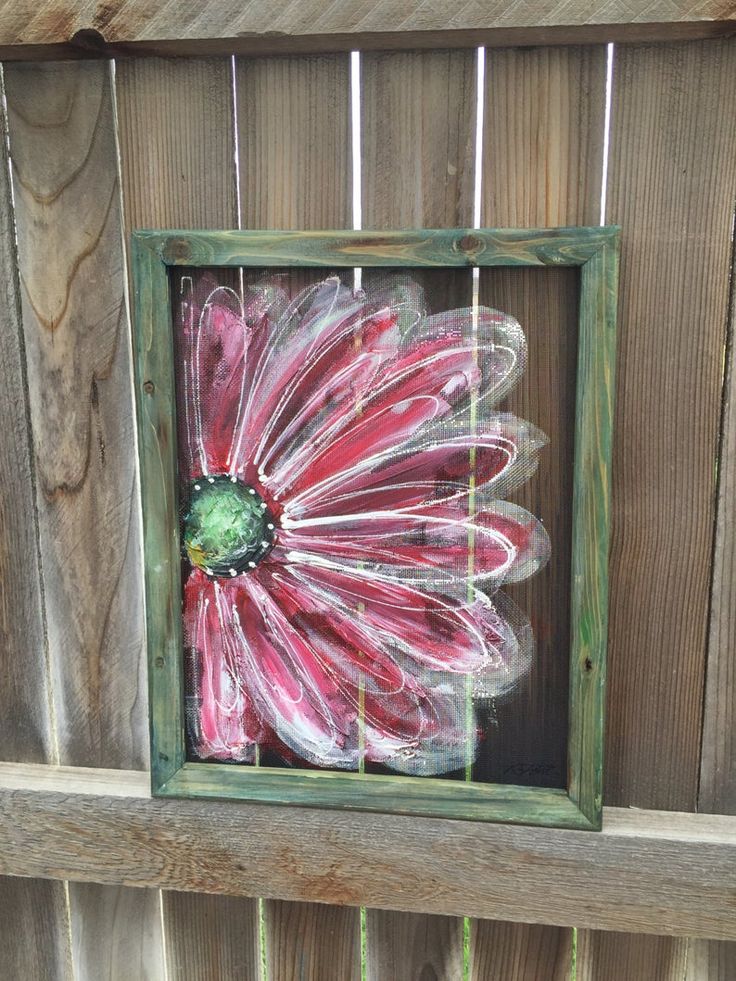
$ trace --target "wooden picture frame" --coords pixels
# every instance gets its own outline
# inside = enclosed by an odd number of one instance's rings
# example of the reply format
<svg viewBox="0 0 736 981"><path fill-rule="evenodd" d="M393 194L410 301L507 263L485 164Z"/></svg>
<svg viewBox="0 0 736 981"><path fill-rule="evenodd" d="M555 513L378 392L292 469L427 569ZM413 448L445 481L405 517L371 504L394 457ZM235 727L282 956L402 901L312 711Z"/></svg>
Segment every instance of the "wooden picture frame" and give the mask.
<svg viewBox="0 0 736 981"><path fill-rule="evenodd" d="M135 231L131 237L135 288L135 365L144 530L150 708L152 793L157 796L234 798L267 803L280 803L596 830L601 827L601 812L611 453L619 231L614 226L531 230L503 229L457 230L281 232L269 231ZM448 781L439 779L187 762L183 718L183 661L180 607L181 581L173 343L169 272L169 267L367 267L436 268L579 266L580 272L572 543L568 775L566 789Z"/></svg>

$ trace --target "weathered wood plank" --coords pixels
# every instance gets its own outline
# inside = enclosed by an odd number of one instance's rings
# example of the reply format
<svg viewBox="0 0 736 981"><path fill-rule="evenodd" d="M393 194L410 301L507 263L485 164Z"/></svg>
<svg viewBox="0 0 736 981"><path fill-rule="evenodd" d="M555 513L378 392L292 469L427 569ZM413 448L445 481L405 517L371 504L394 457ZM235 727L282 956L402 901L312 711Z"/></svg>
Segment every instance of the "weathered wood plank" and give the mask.
<svg viewBox="0 0 736 981"><path fill-rule="evenodd" d="M615 448L606 784L609 803L695 809L697 792L713 528L715 519L715 475L728 292L732 210L736 189L736 124L732 117L724 121L720 107L736 100L736 44L718 43L616 49L607 219L622 224L621 326ZM644 940L620 934L581 935L579 961L582 977L682 978L686 955L685 945L659 938ZM721 716L718 734L705 752L709 762L730 737ZM711 711L717 712L718 695L713 686L725 680L710 672Z"/></svg>
<svg viewBox="0 0 736 981"><path fill-rule="evenodd" d="M323 981L359 981L361 976L360 929L358 911L352 908L308 903L283 902L271 900L265 904L265 933L267 976L280 981L300 981L305 978Z"/></svg>
<svg viewBox="0 0 736 981"><path fill-rule="evenodd" d="M361 100L362 123L363 227L380 229L460 227L473 225L473 207L475 104L475 51L440 51L422 53L366 54L362 57Z"/></svg>
<svg viewBox="0 0 736 981"><path fill-rule="evenodd" d="M578 935L577 960L577 981L619 981L624 978L628 981L678 981L684 977L688 940L667 937L581 931ZM705 977L697 981L706 981Z"/></svg>
<svg viewBox="0 0 736 981"><path fill-rule="evenodd" d="M12 979L52 979L56 981L72 981L73 977L68 931L67 906L63 882L40 879L1 877L0 882L0 960L3 976Z"/></svg>
<svg viewBox="0 0 736 981"><path fill-rule="evenodd" d="M736 975L736 942L692 939L688 941L684 981L731 981Z"/></svg>
<svg viewBox="0 0 736 981"><path fill-rule="evenodd" d="M237 228L237 212L231 62L229 58L165 61L157 59L121 60L116 64L116 87L126 232L138 228Z"/></svg>
<svg viewBox="0 0 736 981"><path fill-rule="evenodd" d="M21 335L20 298L13 223L14 219L6 140L6 118L3 112L0 127L0 374L4 380L0 394L0 471L4 485L0 497L0 665L3 682L0 688L0 754L4 760L40 763L54 761L55 750L47 665L37 527L34 502L34 466L25 378L25 353ZM4 878L0 879L0 962L10 977L67 977L70 969L66 896L62 882Z"/></svg>
<svg viewBox="0 0 736 981"><path fill-rule="evenodd" d="M473 219L473 204L476 71L475 51L439 51L361 55L362 189L363 227L373 229L471 226ZM367 969L371 978L392 977L399 979L428 976L462 978L463 965L463 921L459 918L439 918L431 915L391 913L369 909L366 913ZM441 309L470 305L472 299L471 272L436 271L426 275L411 274L424 287L427 302ZM377 274L366 270L366 278Z"/></svg>
<svg viewBox="0 0 736 981"><path fill-rule="evenodd" d="M732 291L726 368L718 472L717 520L713 561L713 575L710 602L710 614L698 809L710 813L736 813L736 615L736 522L733 517L736 491L736 308ZM736 265L731 276L736 278Z"/></svg>
<svg viewBox="0 0 736 981"><path fill-rule="evenodd" d="M163 981L166 977L161 926L160 892L157 888L145 889L119 888L88 883L73 883L70 891L72 946L75 981L97 981L102 978L112 981Z"/></svg>
<svg viewBox="0 0 736 981"><path fill-rule="evenodd" d="M566 656L570 642L570 582L571 514L577 347L578 278L572 270L482 270L480 279L481 301L516 316L526 333L529 347L528 365L520 384L509 400L509 408L541 428L550 437L537 474L518 491L517 501L543 519L552 543L552 559L535 578L508 591L530 617L536 640L535 664L517 697L495 707L497 728L476 768L484 778L563 787L567 772L567 710L569 670ZM482 223L517 227L597 224L599 220L605 100L605 49L599 48L553 48L487 53L482 186ZM473 968L479 977L499 961L496 945L500 937L505 956L502 977L525 978L544 968L535 958L554 951L557 965L563 965L571 947L571 931L548 927L477 923L473 924ZM529 960L514 953L526 949Z"/></svg>
<svg viewBox="0 0 736 981"><path fill-rule="evenodd" d="M116 141L109 64L91 63L10 66L5 70L15 199L24 338L28 357L28 386L35 455L38 511L49 651L60 760L69 764L144 767L148 753L140 552L140 527L130 375L130 348L124 292L124 265ZM100 936L140 932L140 922L151 922L143 947L145 960L161 961L160 915L150 918L143 894L122 889L70 886L70 910L75 962L89 965L94 977L102 955L106 972L126 970L124 948L101 946ZM97 930L87 931L85 920L94 913Z"/></svg>
<svg viewBox="0 0 736 981"><path fill-rule="evenodd" d="M0 666L3 682L0 688L0 756L4 760L41 763L52 761L54 753L47 674L46 643L42 609L42 595L34 501L34 472L25 378L25 353L21 335L20 297L13 223L13 211L6 144L6 121L3 114L0 136L0 311L0 373L3 383L0 393L0 412L3 422L0 432L0 471L3 476L3 490L0 501Z"/></svg>
<svg viewBox="0 0 736 981"><path fill-rule="evenodd" d="M661 932L736 940L733 899L736 882L736 817L606 808L602 832L596 833L445 820L215 801L151 799L146 775L125 774L128 792L121 796L118 773L80 771L72 780L68 771L40 781L41 790L29 790L42 767L1 764L0 775L0 874L56 877L227 895L262 895L283 899L351 904L416 912L544 922L598 929ZM325 865L325 842L330 842L330 863Z"/></svg>
<svg viewBox="0 0 736 981"><path fill-rule="evenodd" d="M367 975L368 981L382 981L389 978L393 981L413 981L417 979L440 979L444 981L463 981L463 921L459 918L371 909L368 913L367 932L368 948ZM372 942L374 932L379 936L378 942Z"/></svg>
<svg viewBox="0 0 736 981"><path fill-rule="evenodd" d="M343 0L339 4L318 0L291 0L276 8L267 0L224 3L220 0L199 0L184 11L172 5L156 5L147 0L107 3L67 0L14 0L4 5L0 41L1 57L50 57L44 45L58 45L55 55L76 56L92 53L148 53L192 55L211 53L263 54L337 50L464 46L573 43L714 36L730 32L734 13L729 0L679 0L634 8L624 0L597 0L593 2L555 0L542 6L499 0L480 4L467 0L426 3L421 0Z"/></svg>
<svg viewBox="0 0 736 981"><path fill-rule="evenodd" d="M570 981L572 966L572 930L555 929L546 926L484 921L475 921L471 949L472 978L476 981L558 981Z"/></svg>
<svg viewBox="0 0 736 981"><path fill-rule="evenodd" d="M349 60L346 55L283 59L236 60L235 75L240 193L240 219L242 228L310 229L350 227L352 214L350 158ZM264 941L270 977L360 978L360 924L358 911L330 909L312 903L264 902Z"/></svg>
<svg viewBox="0 0 736 981"><path fill-rule="evenodd" d="M253 981L258 977L259 949L257 901L238 897L204 895L166 891L162 892L167 961L167 974L169 981Z"/></svg>
<svg viewBox="0 0 736 981"><path fill-rule="evenodd" d="M715 479L728 296L733 202L736 195L736 117L723 115L721 107L736 101L736 44L695 42L679 46L619 48L615 60L608 217L622 226L619 374L614 463L614 499L606 788L608 803L690 809L696 805L712 539L715 516Z"/></svg>
<svg viewBox="0 0 736 981"><path fill-rule="evenodd" d="M734 276L736 272L736 252L732 270L731 293L724 384L724 393L718 473L717 521L714 546L707 661L698 810L708 813L736 813L736 657L736 619L733 612L736 607L736 529L734 524L733 503L736 498L736 349L734 345L736 330L736 307L734 303ZM727 981L736 976L736 943L692 940L688 943L686 981Z"/></svg>
<svg viewBox="0 0 736 981"><path fill-rule="evenodd" d="M155 59L121 61L117 64L116 81L124 209L127 235L135 228L232 228L238 225L232 66L230 59L164 61ZM251 978L258 976L258 908L255 900L165 892L161 898L168 974L170 979Z"/></svg>
<svg viewBox="0 0 736 981"><path fill-rule="evenodd" d="M349 64L346 55L308 58L236 60L237 117L241 195L241 219L243 228L310 229L351 227L349 111Z"/></svg>
<svg viewBox="0 0 736 981"><path fill-rule="evenodd" d="M28 384L37 474L37 498L49 644L61 762L78 765L145 766L147 755L139 521L130 376L130 360L123 280L124 270L113 112L107 63L8 66L6 78L22 297L23 328L28 359Z"/></svg>

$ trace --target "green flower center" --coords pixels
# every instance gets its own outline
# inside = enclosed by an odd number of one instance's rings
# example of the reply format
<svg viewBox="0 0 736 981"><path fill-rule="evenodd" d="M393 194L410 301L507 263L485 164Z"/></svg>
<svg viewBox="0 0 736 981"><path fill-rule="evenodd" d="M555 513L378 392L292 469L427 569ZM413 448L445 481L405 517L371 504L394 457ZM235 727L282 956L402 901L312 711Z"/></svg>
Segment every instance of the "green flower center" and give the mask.
<svg viewBox="0 0 736 981"><path fill-rule="evenodd" d="M228 578L253 570L272 548L275 536L275 522L264 500L254 489L226 475L200 477L191 483L189 507L184 519L183 542L188 559L208 575Z"/></svg>

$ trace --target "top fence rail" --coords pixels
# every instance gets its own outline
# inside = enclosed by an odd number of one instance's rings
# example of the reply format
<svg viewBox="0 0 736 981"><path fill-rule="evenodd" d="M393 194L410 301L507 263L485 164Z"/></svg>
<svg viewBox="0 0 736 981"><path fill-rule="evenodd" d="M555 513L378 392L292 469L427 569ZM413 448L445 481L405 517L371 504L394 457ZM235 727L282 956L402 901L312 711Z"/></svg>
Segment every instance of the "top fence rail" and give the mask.
<svg viewBox="0 0 736 981"><path fill-rule="evenodd" d="M559 0L542 13L529 3L493 1L482 4L444 0L429 5L421 0L402 0L388 5L380 0L344 0L340 5L324 4L322 15L315 5L292 0L275 11L271 0L254 0L236 5L215 0L201 0L188 4L184 15L180 5L164 4L154 11L147 0L114 0L102 3L81 0L22 0L4 5L0 22L0 60L43 60L111 56L159 55L168 56L230 54L262 55L378 49L577 44L615 42L669 41L726 36L736 33L736 9L730 0L680 0L644 10L632 20L630 5L624 0L564 3Z"/></svg>

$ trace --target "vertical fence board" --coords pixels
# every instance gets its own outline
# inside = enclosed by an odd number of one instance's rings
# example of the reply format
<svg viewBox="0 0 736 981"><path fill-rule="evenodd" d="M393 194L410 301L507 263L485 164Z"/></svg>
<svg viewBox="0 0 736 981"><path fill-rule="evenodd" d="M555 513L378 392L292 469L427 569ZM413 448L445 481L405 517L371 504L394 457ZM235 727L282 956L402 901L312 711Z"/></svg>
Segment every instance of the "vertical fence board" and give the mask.
<svg viewBox="0 0 736 981"><path fill-rule="evenodd" d="M243 228L342 228L351 226L350 171L349 56L347 55L236 60L237 130L238 134L241 223ZM360 977L360 923L358 910L332 908L314 904L268 901L264 902L264 926L267 968L270 979L311 978L345 981Z"/></svg>
<svg viewBox="0 0 736 981"><path fill-rule="evenodd" d="M37 495L50 653L62 764L141 768L147 763L147 737L139 524L129 345L123 281L124 274L114 124L107 62L6 66L6 79L29 391L37 474Z"/></svg>
<svg viewBox="0 0 736 981"><path fill-rule="evenodd" d="M135 768L147 765L147 735L138 497L117 157L109 63L101 61L75 64L13 65L5 70L15 197L23 324L28 363L28 384L37 476L37 502L50 661L61 764ZM123 976L125 949L100 942L100 937L137 936L148 977L161 978L164 969L160 919L143 892L69 885L73 953L77 969L88 977Z"/></svg>
<svg viewBox="0 0 736 981"><path fill-rule="evenodd" d="M471 960L473 981L569 981L572 961L572 930L558 930L544 926L486 921L478 921L473 934Z"/></svg>
<svg viewBox="0 0 736 981"><path fill-rule="evenodd" d="M0 756L1 760L38 763L53 762L53 739L49 708L44 629L41 604L42 593L33 495L34 472L25 387L24 354L20 335L21 325L19 289L13 226L13 212L3 118L0 136L0 371L3 381L0 391L0 471L3 483L0 498L0 656L2 676L0 688Z"/></svg>
<svg viewBox="0 0 736 981"><path fill-rule="evenodd" d="M688 940L676 938L591 931L579 931L578 936L576 981L678 981L684 978Z"/></svg>
<svg viewBox="0 0 736 981"><path fill-rule="evenodd" d="M714 484L721 395L733 205L736 194L736 117L721 110L736 101L736 46L728 42L693 43L650 47L620 47L615 58L608 219L622 225L619 367L615 442L607 773L607 802L613 804L695 810L711 553L714 523Z"/></svg>
<svg viewBox="0 0 736 981"><path fill-rule="evenodd" d="M736 522L733 517L736 496L736 335L736 238L732 245L731 288L718 477L717 519L714 545L702 745L698 810L709 813L736 813L736 615ZM736 977L736 943L693 939L688 948L686 981L728 981Z"/></svg>
<svg viewBox="0 0 736 981"><path fill-rule="evenodd" d="M74 883L70 893L75 981L98 981L103 978L113 981L164 981L166 976L162 948L160 890L104 887L91 883Z"/></svg>
<svg viewBox="0 0 736 981"><path fill-rule="evenodd" d="M169 60L151 59L122 60L117 64L116 81L124 207L127 233L136 228L230 228L238 225L232 73L230 58ZM258 970L258 917L256 900L166 892L162 896L168 979L256 977Z"/></svg>
<svg viewBox="0 0 736 981"><path fill-rule="evenodd" d="M732 981L736 976L736 943L732 942L694 939L689 941L687 952L687 964L684 976L684 981Z"/></svg>
<svg viewBox="0 0 736 981"><path fill-rule="evenodd" d="M126 233L137 228L237 228L236 178L234 152L234 123L230 59L121 59L116 65L116 85Z"/></svg>
<svg viewBox="0 0 736 981"><path fill-rule="evenodd" d="M348 907L278 901L267 901L265 906L266 958L267 977L273 981L347 981L360 978L360 944L358 910Z"/></svg>
<svg viewBox="0 0 736 981"><path fill-rule="evenodd" d="M724 394L718 481L717 521L714 552L701 760L701 768L698 805L700 812L736 814L736 614L736 521L734 517L734 503L736 499L736 326L736 308L734 303L736 280L736 262L733 269L730 321Z"/></svg>
<svg viewBox="0 0 736 981"><path fill-rule="evenodd" d="M259 952L257 901L232 897L171 892L163 892L168 976L169 981L254 981L258 978Z"/></svg>
<svg viewBox="0 0 736 981"><path fill-rule="evenodd" d="M732 42L694 43L618 48L615 56L608 220L622 225L619 369L615 436L606 799L611 804L691 810L696 806L711 555L715 509L715 472L728 292L733 202L736 195L736 119L721 108L736 102L736 47ZM627 976L633 979L681 979L686 969L687 944L672 939L610 934L582 934L578 962L581 981Z"/></svg>
<svg viewBox="0 0 736 981"><path fill-rule="evenodd" d="M0 879L0 961L3 977L15 981L34 981L38 979L53 981L72 981L71 953L68 936L68 923L64 884L59 881L5 877Z"/></svg>
<svg viewBox="0 0 736 981"><path fill-rule="evenodd" d="M311 229L351 227L349 105L349 64L347 55L320 57L301 57L240 60L236 61L236 90L238 106L239 165L241 192L241 219L243 228Z"/></svg>
<svg viewBox="0 0 736 981"><path fill-rule="evenodd" d="M362 56L362 115L363 221L366 228L451 227L472 224L474 169L475 105L475 51L383 53L366 52Z"/></svg>
<svg viewBox="0 0 736 981"><path fill-rule="evenodd" d="M3 113L0 135L0 372L3 382L0 392L0 471L3 483L0 498L0 648L2 683L0 687L0 755L3 760L36 763L54 763L53 731L48 688L37 531L34 509L34 474L21 331L20 298L13 223L13 210L6 142L6 121ZM0 881L0 962L9 977L66 977L70 968L66 899L62 882L2 877Z"/></svg>
<svg viewBox="0 0 736 981"><path fill-rule="evenodd" d="M362 195L364 228L451 227L472 224L474 164L476 53L471 51L362 54ZM368 973L370 978L389 977L403 979L422 977L461 978L463 967L463 920L458 918L368 910L366 916ZM438 292L445 288L449 298L457 288L457 277L436 272L431 277ZM470 298L470 280L468 275L467 294L455 305L467 305ZM439 938L426 945L427 938Z"/></svg>
<svg viewBox="0 0 736 981"><path fill-rule="evenodd" d="M368 950L367 981L414 981L418 979L437 979L443 981L463 981L463 940L462 921L456 918L380 910L371 910L368 925ZM380 942L373 942L373 932L380 934Z"/></svg>
<svg viewBox="0 0 736 981"><path fill-rule="evenodd" d="M569 650L570 515L576 350L577 278L571 271L482 270L481 301L515 315L528 335L529 366L508 407L542 428L550 439L537 475L520 490L519 501L543 518L552 542L552 558L545 570L529 582L509 591L532 620L537 646L535 666L515 700L497 706L499 732L482 764L494 779L564 786L566 777L566 718L568 675L564 654ZM482 224L525 227L599 223L605 100L605 48L569 48L488 51L482 186ZM544 979L570 970L572 933L569 929L477 922L473 926L473 968L476 977Z"/></svg>

